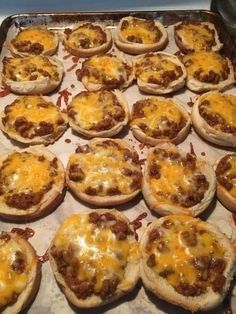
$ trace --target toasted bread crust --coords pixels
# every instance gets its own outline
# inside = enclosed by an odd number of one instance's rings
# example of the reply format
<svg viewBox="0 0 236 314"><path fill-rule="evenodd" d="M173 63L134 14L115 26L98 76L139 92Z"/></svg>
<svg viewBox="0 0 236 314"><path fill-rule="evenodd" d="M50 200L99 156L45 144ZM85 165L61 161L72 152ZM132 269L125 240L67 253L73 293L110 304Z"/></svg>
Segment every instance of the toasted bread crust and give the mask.
<svg viewBox="0 0 236 314"><path fill-rule="evenodd" d="M195 102L193 107L191 116L193 124L193 125L198 134L200 134L203 138L212 143L214 143L222 146L231 147L236 147L236 134L232 133L226 133L219 130L217 130L209 125L202 117L199 112L199 106L204 100L208 95L214 94L214 92L208 92L198 97Z"/></svg>
<svg viewBox="0 0 236 314"><path fill-rule="evenodd" d="M175 137L171 139L167 138L155 138L145 134L141 128L137 125L133 124L132 126L131 124L131 129L135 138L139 140L140 142L153 146L164 143L169 142L170 142L174 144L178 144L183 141L187 136L189 132L191 125L191 120L188 113L183 106L177 99L173 99L173 105L177 107L183 115L186 120L186 124L178 133ZM168 100L168 98L158 97L158 99L163 100ZM132 112L131 115L132 117Z"/></svg>
<svg viewBox="0 0 236 314"><path fill-rule="evenodd" d="M58 80L53 80L48 77L44 77L44 78L32 81L14 81L10 79L3 74L2 75L2 84L14 93L22 95L40 95L38 94L44 95L49 93L56 89L60 84L62 80L64 72L63 68L63 64L60 61L53 57L47 57L53 65L56 65L58 74Z"/></svg>
<svg viewBox="0 0 236 314"><path fill-rule="evenodd" d="M195 51L194 47L189 43L188 42L186 38L180 34L178 30L176 29L178 26L183 24L183 22L179 22L174 25L174 38L177 45L182 52L187 53ZM211 46L211 48L205 50L208 50L216 52L220 50L223 46L224 45L220 42L218 34L214 24L209 22L203 22L199 23L204 27L206 26L207 27L212 31L214 32L214 38L215 44Z"/></svg>
<svg viewBox="0 0 236 314"><path fill-rule="evenodd" d="M111 137L119 133L128 122L129 118L129 111L127 102L123 94L117 89L111 92L116 96L116 98L123 109L125 113L125 118L123 119L124 120L119 122L111 128L107 130L96 131L94 130L87 130L79 126L79 120L77 121L69 117L68 116L69 124L73 130L89 138L98 137Z"/></svg>
<svg viewBox="0 0 236 314"><path fill-rule="evenodd" d="M176 91L180 89L185 85L186 75L187 75L186 70L184 66L176 56L172 54L164 52L155 52L154 55L158 55L162 56L177 66L181 68L182 72L182 74L179 78L172 81L167 85L169 86L164 86L157 83L151 83L143 81L138 77L137 79L137 83L139 88L142 92L148 93L156 95L162 95L170 93ZM142 59L145 59L145 54L137 56L136 56L134 60L134 65L140 63Z"/></svg>
<svg viewBox="0 0 236 314"><path fill-rule="evenodd" d="M43 49L42 53L39 54L46 56L51 56L56 53L59 43L59 38L57 33L53 32L54 36L53 37L53 44L51 48L49 49ZM22 52L18 50L12 42L12 40L11 40L8 45L8 48L13 56L16 57L27 57L33 55L35 55L35 53L26 52ZM45 28L39 27L30 27L26 29L28 30L31 29L41 29L45 30ZM52 31L49 32L52 33ZM14 38L13 39L14 41Z"/></svg>
<svg viewBox="0 0 236 314"><path fill-rule="evenodd" d="M126 203L132 199L139 193L141 189L140 188L136 188L133 192L128 194L110 195L101 196L97 195L91 195L87 194L84 192L79 188L78 189L77 183L71 180L69 174L70 164L71 166L70 162L68 162L66 170L66 183L69 188L75 196L90 204L92 204L98 206L114 206L120 204ZM92 146L94 144L102 142L108 140L118 144L120 147L125 148L134 153L134 151L124 140L116 139L112 139L106 138L102 139L96 138L94 138L87 144ZM141 176L141 169L139 165L136 165L136 170Z"/></svg>
<svg viewBox="0 0 236 314"><path fill-rule="evenodd" d="M168 40L168 36L166 31L162 23L157 20L154 21L155 25L161 33L161 37L160 38L156 43L150 44L138 43L129 41L123 36L122 35L121 31L122 23L126 21L128 22L133 20L133 17L129 16L121 19L117 28L117 33L115 39L115 43L118 48L123 51L127 53L135 55L155 51L161 50L167 44ZM145 21L145 19L142 19L134 18L141 21Z"/></svg>
<svg viewBox="0 0 236 314"><path fill-rule="evenodd" d="M0 213L0 217L10 221L22 222L37 219L43 217L51 212L60 204L64 197L64 191L65 193L64 184L64 168L60 160L57 158L58 171L61 172L61 176L57 183L54 183L51 189L44 194L40 202L32 206L26 210L12 207L9 206L5 203L1 203ZM47 160L52 161L56 156L48 150L42 146L35 146L30 148L22 149L16 149L13 151L20 152L29 152L38 156L44 156ZM4 161L8 156L10 154L5 154L0 157L0 167Z"/></svg>
<svg viewBox="0 0 236 314"><path fill-rule="evenodd" d="M33 261L31 270L29 274L29 277L27 281L27 285L26 287L18 297L16 302L12 304L5 307L1 313L6 314L16 314L23 310L24 309L31 303L35 296L39 288L41 280L41 265L38 259L38 257L35 250L31 244L25 239L12 232L7 232L11 238L16 240L19 245L27 252L27 259L30 261L34 260Z"/></svg>
<svg viewBox="0 0 236 314"><path fill-rule="evenodd" d="M49 259L52 270L56 280L62 289L63 292L69 301L77 307L80 308L88 308L101 306L110 303L128 293L133 290L139 278L139 259L134 257L130 258L125 268L125 276L124 280L127 280L127 284L123 287L118 285L113 295L111 295L106 298L102 298L98 295L93 294L85 299L79 299L76 295L71 289L65 280L62 274L58 271L58 267L54 257L52 253L52 248L55 243L55 238L51 244L49 250ZM109 213L115 216L116 218L129 224L129 219L115 209L98 209L96 210L89 210L85 212L80 213L80 216L87 216L91 213L96 213L100 214ZM135 242L134 235L129 235L127 239Z"/></svg>
<svg viewBox="0 0 236 314"><path fill-rule="evenodd" d="M174 215L170 215L156 220L149 225L143 234L140 241L140 246L142 257L140 267L141 276L144 286L158 297L173 304L183 307L183 308L194 312L200 310L206 311L215 307L222 302L226 295L236 270L236 259L235 248L232 242L222 233L218 227L194 218L189 218L201 224L201 227L213 234L216 239L225 249L224 258L227 264L223 274L226 278L223 288L221 293L214 292L212 288L208 288L205 293L198 296L185 296L179 293L170 285L166 279L155 272L149 267L147 265L148 251L146 247L149 238L150 232L156 228L160 227L165 220L170 219L175 221L184 216ZM168 229L164 231L168 233Z"/></svg>
<svg viewBox="0 0 236 314"><path fill-rule="evenodd" d="M200 202L191 207L184 207L180 205L171 204L169 203L159 202L153 194L151 185L150 185L148 169L153 151L157 148L162 148L168 151L179 152L183 156L187 155L183 151L179 149L174 145L170 143L166 143L155 146L157 147L149 149L145 166L143 178L142 183L142 190L143 196L148 205L150 209L163 216L173 214L186 214L195 217L197 216L205 210L211 202L214 196L216 187L216 180L214 171L210 164L202 160L197 159L197 167L206 178L209 184L208 189L205 191L204 196Z"/></svg>

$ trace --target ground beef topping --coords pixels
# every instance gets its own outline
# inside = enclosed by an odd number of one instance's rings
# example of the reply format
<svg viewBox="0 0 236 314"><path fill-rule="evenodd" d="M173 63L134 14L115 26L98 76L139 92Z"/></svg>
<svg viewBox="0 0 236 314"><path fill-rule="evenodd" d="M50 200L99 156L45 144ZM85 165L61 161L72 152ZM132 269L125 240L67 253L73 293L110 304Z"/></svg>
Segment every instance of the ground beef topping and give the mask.
<svg viewBox="0 0 236 314"><path fill-rule="evenodd" d="M82 68L77 70L76 73L78 80L82 80L83 77L87 77L89 82L93 84L102 84L101 89L105 88L108 89L118 89L123 87L129 79L132 73L132 68L125 62L110 54L104 54L106 55L96 56L92 57L86 60L82 64Z"/></svg>
<svg viewBox="0 0 236 314"><path fill-rule="evenodd" d="M180 65L178 65L170 60L168 57L152 53L147 53L149 54L145 54L141 60L135 64L135 73L136 77L142 81L162 86L166 88L170 85L169 84L181 77L183 75L183 71Z"/></svg>
<svg viewBox="0 0 236 314"><path fill-rule="evenodd" d="M150 186L153 192L155 197L159 202L163 202L181 206L186 208L191 207L201 202L209 186L206 176L198 169L198 163L196 159L196 156L188 153L184 156L182 156L177 152L158 148L154 150L153 155L150 159L148 165L148 174L150 182Z"/></svg>
<svg viewBox="0 0 236 314"><path fill-rule="evenodd" d="M12 104L6 106L4 112L5 116L1 119L4 125L4 128L9 135L13 134L17 134L26 139L32 139L36 137L44 137L48 139L55 139L61 133L66 129L66 122L63 117L58 107L57 107L52 103L47 101L43 98L39 96L21 96L16 99Z"/></svg>
<svg viewBox="0 0 236 314"><path fill-rule="evenodd" d="M174 103L170 100L162 100L154 97L138 101L133 105L133 112L131 118L131 126L137 126L148 136L159 139L172 139L176 137L181 130L185 127L187 122L186 118L183 114Z"/></svg>
<svg viewBox="0 0 236 314"><path fill-rule="evenodd" d="M146 266L160 276L166 279L169 284L181 295L194 297L204 294L209 286L215 292L220 294L223 290L225 282L224 272L226 268L226 261L224 257L225 250L216 238L214 234L204 229L202 222L196 220L192 218L183 216L179 216L175 219L171 220L167 217L159 228L153 228L149 235L146 245Z"/></svg>
<svg viewBox="0 0 236 314"><path fill-rule="evenodd" d="M76 187L82 192L88 195L95 196L105 196L128 195L140 189L142 176L140 167L138 154L130 149L122 146L117 142L112 140L101 140L85 146L80 146L77 148L76 153L70 157L68 169L69 179L76 182Z"/></svg>
<svg viewBox="0 0 236 314"><path fill-rule="evenodd" d="M103 299L107 299L115 294L118 286L124 280L126 268L129 259L134 257L135 251L138 245L134 239L134 236L130 237L129 235L133 235L129 225L126 221L109 211L101 213L94 211L88 214L71 216L67 219L61 227L56 235L54 242L54 246L51 247L50 252L56 263L57 269L78 299L84 300L95 294ZM78 238L83 238L83 241L77 241ZM68 232L68 227L74 232Z"/></svg>
<svg viewBox="0 0 236 314"><path fill-rule="evenodd" d="M236 97L232 95L226 95L216 92L210 94L203 99L199 104L199 113L202 118L207 122L207 124L216 130L225 133L231 134L235 136L236 134Z"/></svg>
<svg viewBox="0 0 236 314"><path fill-rule="evenodd" d="M216 174L217 182L222 186L228 191L232 197L236 198L236 170L235 172L236 166L236 154L228 154L222 158L218 163L216 169Z"/></svg>
<svg viewBox="0 0 236 314"><path fill-rule="evenodd" d="M82 92L73 98L72 102L68 105L67 110L69 116L72 120L74 124L85 130L89 130L99 132L111 129L121 122L126 118L126 113L123 107L115 94L109 91L99 91L97 92Z"/></svg>
<svg viewBox="0 0 236 314"><path fill-rule="evenodd" d="M40 203L45 193L51 189L55 181L60 174L57 168L53 167L49 161L43 156L39 156L26 152L18 153L20 152L14 152L5 159L2 164L0 170L0 193L3 200L8 206L19 209L26 210Z"/></svg>
<svg viewBox="0 0 236 314"><path fill-rule="evenodd" d="M122 36L123 37L128 41L132 43L145 44L153 44L158 42L162 36L162 34L158 27L156 26L154 21L152 20L147 20L135 18L132 18L132 19L128 21L126 20L122 21L120 29Z"/></svg>
<svg viewBox="0 0 236 314"><path fill-rule="evenodd" d="M106 43L107 41L107 36L106 34L101 27L97 25L93 25L92 23L85 23L74 30L68 33L67 34L67 43L75 48L80 49L89 49L98 47Z"/></svg>

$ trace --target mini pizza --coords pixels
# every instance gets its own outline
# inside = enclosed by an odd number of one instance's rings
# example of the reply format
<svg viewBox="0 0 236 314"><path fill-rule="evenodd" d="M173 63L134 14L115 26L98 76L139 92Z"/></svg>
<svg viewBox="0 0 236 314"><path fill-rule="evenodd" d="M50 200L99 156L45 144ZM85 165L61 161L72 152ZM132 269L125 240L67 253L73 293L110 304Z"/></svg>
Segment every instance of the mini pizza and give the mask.
<svg viewBox="0 0 236 314"><path fill-rule="evenodd" d="M216 182L214 170L207 162L196 158L196 156L192 154L184 152L171 143L164 143L150 149L148 153L144 171L142 186L142 190L144 198L150 209L161 215L176 214L186 214L192 216L197 216L206 209L214 197Z"/></svg>
<svg viewBox="0 0 236 314"><path fill-rule="evenodd" d="M110 31L106 28L100 25L92 23L83 23L85 24L80 24L76 26L73 30L69 29L65 29L65 36L64 45L67 51L76 56L83 57L89 57L93 56L97 54L101 54L107 52L111 48L112 44L112 39Z"/></svg>
<svg viewBox="0 0 236 314"><path fill-rule="evenodd" d="M56 33L46 28L38 27L29 27L22 30L11 40L9 44L9 48L13 56L21 57L25 57L33 55L44 55L49 56L53 55L56 51L59 43L58 36Z"/></svg>
<svg viewBox="0 0 236 314"><path fill-rule="evenodd" d="M180 50L186 53L198 51L213 51L215 52L220 50L224 45L220 42L218 34L214 24L209 22L187 21L183 21L175 24L174 31L174 35L175 41Z"/></svg>
<svg viewBox="0 0 236 314"><path fill-rule="evenodd" d="M135 197L140 192L141 186L141 179L142 175L138 155L124 140L116 139L99 139L95 138L86 145L80 146L76 149L76 153L70 156L66 172L66 181L69 188L77 197L89 203L99 206L107 206L121 204L127 202Z"/></svg>
<svg viewBox="0 0 236 314"><path fill-rule="evenodd" d="M60 160L53 154L45 148L40 146L36 146L30 148L12 151L7 154L0 156L0 213L0 217L17 222L32 220L49 214L62 200L64 195L63 191L64 187L64 169Z"/></svg>
<svg viewBox="0 0 236 314"><path fill-rule="evenodd" d="M20 96L12 103L6 106L4 110L0 115L0 129L4 132L11 138L23 143L30 144L42 144L47 145L54 142L64 133L67 128L67 121L66 117L59 109L56 105L54 105L49 97L37 96Z"/></svg>
<svg viewBox="0 0 236 314"><path fill-rule="evenodd" d="M176 144L180 143L185 139L188 134L191 124L190 118L188 113L180 103L175 99L170 98L154 97L150 97L138 101L133 105L130 124L133 134L140 142L154 146L160 143L169 142Z"/></svg>
<svg viewBox="0 0 236 314"><path fill-rule="evenodd" d="M215 226L195 218L183 215L172 215L156 220L148 226L141 238L140 247L142 257L140 270L142 280L146 288L152 292L158 297L193 312L201 310L207 311L215 307L221 303L225 297L228 291L236 269L236 262L235 247L227 237Z"/></svg>
<svg viewBox="0 0 236 314"><path fill-rule="evenodd" d="M204 51L201 51L183 56L182 60L187 70L187 80L186 84L189 89L195 92L201 92L213 90L221 90L225 89L230 86L235 82L234 75L234 70L231 61L226 57L224 57L217 53L213 52Z"/></svg>
<svg viewBox="0 0 236 314"><path fill-rule="evenodd" d="M3 66L2 81L3 85L9 89L14 93L19 94L33 95L42 94L46 94L56 89L60 84L62 80L63 74L63 66L61 62L55 58L51 57L41 56L30 56L32 57L18 58L5 57L3 60Z"/></svg>
<svg viewBox="0 0 236 314"><path fill-rule="evenodd" d="M222 158L216 163L216 167L217 191L217 197L222 203L225 207L234 212L236 212L236 153L229 153Z"/></svg>
<svg viewBox="0 0 236 314"><path fill-rule="evenodd" d="M1 266L0 271L0 310L2 314L18 313L30 304L36 293L37 293L41 278L41 267L38 258L34 249L27 240L14 233L2 231L0 234L0 262Z"/></svg>
<svg viewBox="0 0 236 314"><path fill-rule="evenodd" d="M168 41L168 37L167 32L161 22L157 21L159 20L143 19L130 16L121 19L118 26L115 41L116 46L121 50L127 53L134 54L139 54L154 51L160 50L166 45Z"/></svg>
<svg viewBox="0 0 236 314"><path fill-rule="evenodd" d="M186 71L183 65L176 56L165 52L157 52L155 53L149 53L141 55L135 57L134 64L135 70L135 74L137 81L138 86L141 91L152 94L167 94L180 89L185 85L186 75Z"/></svg>
<svg viewBox="0 0 236 314"><path fill-rule="evenodd" d="M126 60L126 58L121 54L117 56L109 54L104 54L91 57L85 60L82 64L82 68L76 71L77 77L83 84L86 89L90 91L95 91L103 89L124 89L128 87L132 82L134 78L132 65L131 61Z"/></svg>
<svg viewBox="0 0 236 314"><path fill-rule="evenodd" d="M75 96L67 107L69 123L72 129L88 137L110 137L120 132L124 126L128 123L129 115L128 105L122 93L118 90L110 91L102 90L100 91L89 92L83 91Z"/></svg>
<svg viewBox="0 0 236 314"><path fill-rule="evenodd" d="M210 142L223 146L236 147L236 96L225 94L216 91L214 92L209 92L202 95L197 99L193 107L192 114L192 120L194 127L199 134L205 139Z"/></svg>
<svg viewBox="0 0 236 314"><path fill-rule="evenodd" d="M77 307L82 308L87 308L94 307L109 303L127 293L133 289L139 277L139 261L140 259L139 248L134 236L134 233L127 218L115 209L110 210L106 209L84 212L67 218L57 232L52 242L49 252L49 257L51 266L56 279L69 301Z"/></svg>

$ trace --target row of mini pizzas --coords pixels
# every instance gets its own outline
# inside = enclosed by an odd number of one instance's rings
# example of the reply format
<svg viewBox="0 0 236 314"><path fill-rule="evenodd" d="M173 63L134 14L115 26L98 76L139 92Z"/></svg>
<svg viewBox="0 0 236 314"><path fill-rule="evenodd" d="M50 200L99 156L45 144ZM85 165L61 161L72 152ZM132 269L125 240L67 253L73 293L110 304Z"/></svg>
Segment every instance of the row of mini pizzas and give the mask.
<svg viewBox="0 0 236 314"><path fill-rule="evenodd" d="M57 231L48 250L50 265L56 280L69 302L79 308L90 308L109 303L133 290L140 277L144 286L156 296L166 301L192 311L207 310L214 308L222 302L228 291L236 269L236 257L234 245L217 227L201 220L184 215L170 215L153 221L144 231L139 242L136 241L134 227L127 217L115 209L102 209L83 212L67 217ZM27 234L16 228L10 232L0 231L0 259L4 272L0 272L1 285L0 306L2 313L18 313L31 302L39 287L41 276L41 266L35 251L27 240Z"/></svg>
<svg viewBox="0 0 236 314"><path fill-rule="evenodd" d="M196 99L192 112L191 118L181 103L174 98L167 98L152 96L140 100L134 103L130 114L127 102L122 94L119 90L109 91L104 90L95 92L83 91L73 97L66 109L61 112L58 106L54 105L49 97L43 96L20 96L14 101L6 106L4 110L0 115L0 129L11 138L23 143L30 144L42 144L47 145L56 141L65 131L68 123L74 131L89 138L94 137L111 137L117 134L129 123L134 136L142 143L154 146L161 143L170 142L177 144L183 141L188 134L192 122L195 129L202 137L211 142L222 146L235 147L236 143L236 96L225 94L215 91L203 94Z"/></svg>
<svg viewBox="0 0 236 314"><path fill-rule="evenodd" d="M217 183L217 197L229 210L236 211L236 194L235 173L236 157L235 153L229 153L216 162L215 169L207 162L198 158L193 154L182 151L173 144L168 143L162 144L148 150L147 159L145 163L143 176L137 152L124 140L116 139L102 139L96 138L83 145L78 146L75 153L70 156L67 165L66 171L58 158L48 150L41 146L37 146L26 149L12 151L5 155L1 156L0 179L1 202L0 215L3 219L19 222L34 220L48 214L61 203L65 195L66 185L77 198L86 202L100 207L115 206L119 204L126 203L132 199L142 190L143 196L149 208L160 215L177 214L187 214L191 216L197 216L206 209L214 197Z"/></svg>
<svg viewBox="0 0 236 314"><path fill-rule="evenodd" d="M124 90L136 80L140 90L147 93L158 95L167 94L182 89L185 85L191 90L195 92L200 92L214 90L222 90L232 86L235 81L232 62L227 58L215 52L203 51L185 55L179 56L164 52L156 52L139 55L132 58L126 57L120 52L96 55L86 59L82 62L82 67L76 71L77 78L81 81L86 89L90 91L95 91L103 89L119 89ZM4 57L3 62L2 83L15 94L46 94L56 89L60 84L63 78L64 72L62 62L53 57L41 56L29 56L31 57L20 58Z"/></svg>
<svg viewBox="0 0 236 314"><path fill-rule="evenodd" d="M134 54L139 54L156 51L164 48L168 42L168 35L166 30L159 20L146 19L129 16L121 18L114 35L114 42L119 49L127 53ZM63 43L67 51L76 56L83 57L88 57L106 52L112 47L112 35L108 28L95 23L87 22L80 22L72 29L67 28L64 32ZM220 41L217 31L213 23L207 22L185 21L174 24L174 36L177 46L185 53L196 51L219 51L223 45ZM19 31L17 34L7 45L13 56L25 57L32 55L52 55L56 53L59 42L59 38L56 32L42 27L32 26Z"/></svg>

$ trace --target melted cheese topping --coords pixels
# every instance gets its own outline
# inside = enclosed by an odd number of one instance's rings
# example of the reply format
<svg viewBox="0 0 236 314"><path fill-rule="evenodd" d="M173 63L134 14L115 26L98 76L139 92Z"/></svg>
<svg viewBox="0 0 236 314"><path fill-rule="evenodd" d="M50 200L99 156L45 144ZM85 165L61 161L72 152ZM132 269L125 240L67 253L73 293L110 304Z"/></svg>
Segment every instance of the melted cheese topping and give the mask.
<svg viewBox="0 0 236 314"><path fill-rule="evenodd" d="M231 126L236 128L236 96L223 94L219 93L212 93L203 98L206 100L209 102L207 106L205 106L205 110L210 113L215 114L220 116L224 119L225 123L230 125ZM200 105L201 107L201 102Z"/></svg>
<svg viewBox="0 0 236 314"><path fill-rule="evenodd" d="M94 281L94 277L96 278L95 285L95 290L100 291L104 279L111 279L114 275L118 276L121 281L119 286L124 284L125 269L129 261L132 261L138 258L139 254L138 246L135 240L128 238L125 240L117 240L115 235L108 226L97 227L96 224L89 223L88 219L88 215L73 215L65 220L65 221L58 231L54 240L54 243L57 249L67 249L71 247L79 264L77 272L77 279L82 281L85 280Z"/></svg>
<svg viewBox="0 0 236 314"><path fill-rule="evenodd" d="M216 239L215 235L211 232L207 231L206 227L204 226L204 222L194 220L187 216L178 215L174 216L169 216L165 220L170 220L175 224L171 227L167 229L161 227L157 229L163 234L160 241L164 241L165 245L169 248L164 251L157 250L159 240L155 240L147 245L147 250L148 254L155 254L156 265L152 269L159 274L159 273L166 270L173 270L174 272L169 275L166 279L171 286L176 287L182 282L192 285L198 280L197 276L199 271L193 266L193 259L196 257L200 257L205 256L215 258L223 258L225 250L221 244ZM185 232L195 233L196 239L196 246L188 246L181 234ZM201 281L202 286L210 286L210 275L207 281Z"/></svg>
<svg viewBox="0 0 236 314"><path fill-rule="evenodd" d="M117 107L115 102L116 98L112 92L106 91L101 92L92 92L84 94L84 93L78 95L74 97L72 101L69 105L67 109L68 110L72 109L76 114L76 119L75 123L79 125L83 129L89 130L95 126L100 122L104 120L105 114L108 112L114 115Z"/></svg>
<svg viewBox="0 0 236 314"><path fill-rule="evenodd" d="M141 125L139 124L144 123L149 127L147 135L152 134L152 130L154 130L158 127L163 130L168 129L168 125L166 123L166 119L177 124L179 124L183 116L182 112L175 105L171 100L164 100L158 99L154 97L150 97L148 102L144 101L143 108L144 116L135 118L131 121L131 125ZM164 120L162 119L165 118Z"/></svg>
<svg viewBox="0 0 236 314"><path fill-rule="evenodd" d="M14 81L34 81L42 79L46 77L55 80L59 80L59 75L57 71L57 65L52 64L49 58L44 56L32 56L34 57L18 58L7 58L3 61L4 63L4 67L3 72L6 78L8 78Z"/></svg>
<svg viewBox="0 0 236 314"><path fill-rule="evenodd" d="M219 54L212 52L208 52L200 51L202 52L197 52L189 55L185 55L183 58L183 62L185 65L187 70L187 74L190 76L194 76L194 75L197 71L201 70L201 75L207 74L211 71L216 72L214 73L220 74L224 71L224 67L226 63L226 59L225 59ZM190 61L190 63L188 66L188 61Z"/></svg>
<svg viewBox="0 0 236 314"><path fill-rule="evenodd" d="M232 183L232 188L229 190L226 191L233 197L236 198L236 155L230 155L227 159L227 163L229 163L231 167L224 172L223 176L226 177L229 182Z"/></svg>
<svg viewBox="0 0 236 314"><path fill-rule="evenodd" d="M69 159L69 164L77 164L81 168L85 175L84 181L80 182L76 182L77 187L80 191L84 192L87 188L92 187L98 189L98 196L103 196L107 195L107 189L119 187L118 188L121 194L126 195L131 194L134 190L131 185L133 180L132 176L126 176L122 174L122 169L127 168L135 171L139 171L136 166L129 161L124 161L124 152L120 149L116 147L111 146L105 147L99 147L99 143L92 146L93 151L85 154L83 153L79 153L72 155Z"/></svg>
<svg viewBox="0 0 236 314"><path fill-rule="evenodd" d="M93 57L86 61L85 66L85 68L90 68L91 70L95 69L95 75L92 75L94 74L90 72L89 77L89 81L92 83L103 83L100 81L104 78L109 80L114 79L119 80L122 76L126 82L127 78L127 74L126 70L125 65L122 61L117 58L113 56L114 57L107 55L102 55L104 56L99 56Z"/></svg>
<svg viewBox="0 0 236 314"><path fill-rule="evenodd" d="M87 49L92 48L98 47L106 41L106 35L104 31L99 26L87 25L86 24L81 26L72 32L69 36L67 40L68 44L77 48ZM81 45L80 41L84 42L85 40L86 44L84 48L83 45Z"/></svg>
<svg viewBox="0 0 236 314"><path fill-rule="evenodd" d="M28 122L31 122L37 125L43 121L52 124L55 133L58 128L57 121L64 120L60 111L58 107L47 101L43 97L37 96L21 96L9 106L6 114L7 120L4 126L5 130L9 132L17 134L18 132L14 126L14 122L15 122L17 118L22 117L26 118ZM42 104L42 106L39 105Z"/></svg>
<svg viewBox="0 0 236 314"><path fill-rule="evenodd" d="M6 305L11 301L14 294L19 295L25 288L27 284L28 280L28 274L34 263L34 262L30 263L26 260L26 268L23 273L18 273L13 270L12 267L13 262L15 261L17 252L20 252L27 259L26 253L17 241L17 240L11 238L8 242L0 239L0 308L5 305Z"/></svg>
<svg viewBox="0 0 236 314"><path fill-rule="evenodd" d="M163 78L163 74L167 71L172 71L176 72L177 65L168 58L168 57L160 55L152 54L153 55L148 55L135 64L136 70L136 76L141 80L145 82L148 82L151 76L154 80L161 82L158 84L161 84ZM181 76L180 73L177 77ZM176 80L177 78L173 79Z"/></svg>
<svg viewBox="0 0 236 314"><path fill-rule="evenodd" d="M54 180L55 182L59 179L61 175L59 171L55 173L56 170L50 165L50 161L46 159L40 161L39 156L34 154L25 152L21 153L17 152L13 152L3 163L0 169L0 177L3 182L2 189L7 193L17 193L24 192L26 193L30 191L33 192L39 192L43 190ZM52 173L55 175L52 178Z"/></svg>
<svg viewBox="0 0 236 314"><path fill-rule="evenodd" d="M42 28L32 27L33 28L28 28L24 30L17 34L17 35L12 41L12 45L16 46L22 42L26 41L30 41L32 44L37 43L41 44L43 46L44 50L49 50L54 48L55 46L55 34L47 29Z"/></svg>
<svg viewBox="0 0 236 314"><path fill-rule="evenodd" d="M182 187L185 191L192 187L192 177L193 173L190 169L184 168L181 164L169 159L165 159L157 162L161 165L160 175L161 174L160 179L156 179L152 177L149 179L151 187L156 199L160 202L167 203L169 202L165 195L162 195L162 193L158 194L160 192L164 192L164 194L173 195L179 193L179 187Z"/></svg>
<svg viewBox="0 0 236 314"><path fill-rule="evenodd" d="M120 31L122 36L127 40L132 42L133 41L128 38L137 38L142 40L141 44L153 44L159 42L160 32L156 25L155 28L153 27L150 28L150 21L133 18L133 19L128 21L128 25L127 27L123 28L121 27ZM124 23L126 23L127 22L125 19Z"/></svg>
<svg viewBox="0 0 236 314"><path fill-rule="evenodd" d="M194 24L188 23L187 25L183 24L177 29L177 33L183 40L184 44L189 46L190 48L191 49L195 51L210 50L213 45L214 47L214 39L215 35L209 27L204 26L204 24Z"/></svg>

